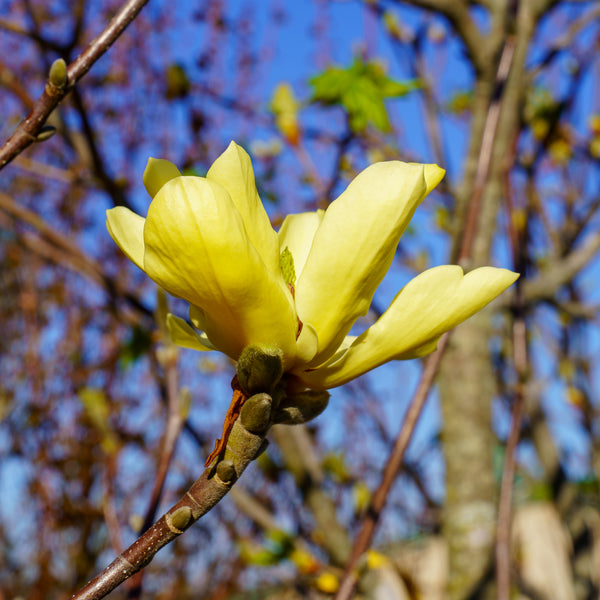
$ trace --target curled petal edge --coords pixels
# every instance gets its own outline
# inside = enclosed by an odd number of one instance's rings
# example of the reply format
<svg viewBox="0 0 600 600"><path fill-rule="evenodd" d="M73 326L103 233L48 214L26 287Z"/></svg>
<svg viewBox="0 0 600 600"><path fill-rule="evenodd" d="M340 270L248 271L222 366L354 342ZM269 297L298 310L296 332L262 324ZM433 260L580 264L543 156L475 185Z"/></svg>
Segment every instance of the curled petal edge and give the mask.
<svg viewBox="0 0 600 600"><path fill-rule="evenodd" d="M178 346L189 348L200 351L210 351L215 349L211 342L205 334L201 334L196 331L184 320L170 313L169 313L166 320L167 328L172 342Z"/></svg>
<svg viewBox="0 0 600 600"><path fill-rule="evenodd" d="M144 231L145 219L132 211L125 207L119 206L106 211L106 223L107 229L111 237L128 258L141 269L144 270L144 256L145 252L144 237Z"/></svg>
<svg viewBox="0 0 600 600"><path fill-rule="evenodd" d="M388 309L377 322L353 341L346 351L338 352L326 363L315 369L295 374L311 389L327 389L339 386L391 360L404 360L424 356L434 351L440 336L480 310L516 281L519 275L508 270L489 267L482 267L464 275L461 267L445 265L428 270L411 280L397 295Z"/></svg>

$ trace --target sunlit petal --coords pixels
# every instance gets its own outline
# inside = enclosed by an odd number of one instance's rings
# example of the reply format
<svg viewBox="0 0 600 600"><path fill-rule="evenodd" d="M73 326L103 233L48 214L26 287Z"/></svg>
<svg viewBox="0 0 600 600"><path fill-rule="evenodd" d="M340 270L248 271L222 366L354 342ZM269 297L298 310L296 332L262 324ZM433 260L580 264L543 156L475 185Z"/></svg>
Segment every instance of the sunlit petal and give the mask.
<svg viewBox="0 0 600 600"><path fill-rule="evenodd" d="M297 320L291 295L280 277L266 269L260 256L250 241L239 213L225 189L215 182L196 177L178 177L165 184L156 195L150 207L144 231L145 255L144 267L149 276L170 293L185 299L203 311L205 332L216 348L235 359L245 346L252 343L274 344L283 350L284 360L293 360L295 353Z"/></svg>
<svg viewBox="0 0 600 600"><path fill-rule="evenodd" d="M300 320L312 323L319 335L319 351L313 363L317 365L331 356L359 316L366 314L375 291L391 264L398 243L415 210L427 194L442 178L444 171L435 165L418 165L395 161L374 164L359 174L340 197L329 206L316 233L305 266L296 284L296 303Z"/></svg>
<svg viewBox="0 0 600 600"><path fill-rule="evenodd" d="M206 331L206 316L203 310L199 307L191 304L189 308L189 314L190 320L197 329L201 331Z"/></svg>
<svg viewBox="0 0 600 600"><path fill-rule="evenodd" d="M279 241L281 249L288 247L292 254L294 262L296 277L299 278L301 274L309 254L315 234L323 218L325 211L319 209L318 211L287 215L284 220L279 231Z"/></svg>
<svg viewBox="0 0 600 600"><path fill-rule="evenodd" d="M166 322L170 337L172 342L177 345L182 347L194 349L200 351L208 351L216 349L205 334L200 334L196 331L184 320L174 315L169 313Z"/></svg>
<svg viewBox="0 0 600 600"><path fill-rule="evenodd" d="M505 269L482 267L465 275L459 266L440 266L426 271L409 282L394 299L391 305L377 322L355 340L345 353L316 370L299 375L309 388L321 389L339 386L388 361L422 356L435 349L435 343L440 336L474 314L490 302L512 284L519 275Z"/></svg>
<svg viewBox="0 0 600 600"><path fill-rule="evenodd" d="M143 176L143 180L146 190L152 199L167 182L176 177L181 176L180 172L174 164L167 160L163 159L156 159L151 157L148 160Z"/></svg>
<svg viewBox="0 0 600 600"><path fill-rule="evenodd" d="M136 264L140 269L144 270L144 239L143 234L145 219L129 210L128 208L120 206L107 210L107 229L112 238L130 260Z"/></svg>
<svg viewBox="0 0 600 600"><path fill-rule="evenodd" d="M300 334L297 341L297 358L295 362L306 365L312 360L316 353L318 348L318 336L314 327L310 324L304 323Z"/></svg>
<svg viewBox="0 0 600 600"><path fill-rule="evenodd" d="M254 173L251 160L245 150L232 141L225 152L220 155L212 165L207 174L207 179L218 183L227 191L237 209L240 214L250 241L258 251L268 269L279 271L279 245L277 235L272 227L268 216L259 197L256 187Z"/></svg>

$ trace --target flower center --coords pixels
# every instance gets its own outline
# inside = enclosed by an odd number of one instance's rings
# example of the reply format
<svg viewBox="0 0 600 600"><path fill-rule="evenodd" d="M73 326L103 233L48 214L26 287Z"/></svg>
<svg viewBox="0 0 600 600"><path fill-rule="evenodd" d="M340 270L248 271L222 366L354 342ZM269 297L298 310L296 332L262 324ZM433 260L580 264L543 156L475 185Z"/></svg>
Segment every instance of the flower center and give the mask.
<svg viewBox="0 0 600 600"><path fill-rule="evenodd" d="M295 299L295 283L296 277L293 256L287 245L280 254L280 265L283 277L290 291L293 298ZM298 327L296 335L296 339L298 339L303 327L302 321L297 316L298 323Z"/></svg>
<svg viewBox="0 0 600 600"><path fill-rule="evenodd" d="M294 287L296 279L293 256L291 252L287 246L283 250L280 255L280 265L283 277L286 282L292 291Z"/></svg>

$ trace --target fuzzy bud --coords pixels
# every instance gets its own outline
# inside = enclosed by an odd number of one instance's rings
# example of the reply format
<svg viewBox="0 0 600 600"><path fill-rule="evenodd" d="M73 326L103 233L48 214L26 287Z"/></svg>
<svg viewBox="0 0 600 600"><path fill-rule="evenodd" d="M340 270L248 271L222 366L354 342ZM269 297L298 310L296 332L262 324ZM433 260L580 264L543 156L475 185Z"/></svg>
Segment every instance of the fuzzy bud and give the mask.
<svg viewBox="0 0 600 600"><path fill-rule="evenodd" d="M326 407L327 407L330 395L327 391L320 391L308 390L298 394L289 396L283 399L274 417L274 422L276 423L292 425L305 423L313 419L323 412Z"/></svg>
<svg viewBox="0 0 600 600"><path fill-rule="evenodd" d="M237 368L237 374L239 382L242 388L249 396L260 392L270 393L279 381L283 373L282 357L282 353L279 348L259 345L253 345L245 347L239 358Z"/></svg>
<svg viewBox="0 0 600 600"><path fill-rule="evenodd" d="M256 434L260 434L266 431L270 425L271 417L272 399L267 393L261 393L250 397L243 405L240 416L242 424L247 431Z"/></svg>
<svg viewBox="0 0 600 600"><path fill-rule="evenodd" d="M223 460L218 463L216 469L217 476L225 483L229 483L233 481L236 476L236 472L234 464L231 460Z"/></svg>
<svg viewBox="0 0 600 600"><path fill-rule="evenodd" d="M50 68L48 81L51 86L59 90L61 90L66 86L68 78L67 71L67 67L66 63L64 59L60 58L53 62Z"/></svg>
<svg viewBox="0 0 600 600"><path fill-rule="evenodd" d="M175 533L182 533L192 522L193 517L191 508L187 506L181 506L173 512L166 515L168 528Z"/></svg>
<svg viewBox="0 0 600 600"><path fill-rule="evenodd" d="M57 130L54 126L48 125L44 125L40 130L35 139L36 142L43 142L53 137Z"/></svg>

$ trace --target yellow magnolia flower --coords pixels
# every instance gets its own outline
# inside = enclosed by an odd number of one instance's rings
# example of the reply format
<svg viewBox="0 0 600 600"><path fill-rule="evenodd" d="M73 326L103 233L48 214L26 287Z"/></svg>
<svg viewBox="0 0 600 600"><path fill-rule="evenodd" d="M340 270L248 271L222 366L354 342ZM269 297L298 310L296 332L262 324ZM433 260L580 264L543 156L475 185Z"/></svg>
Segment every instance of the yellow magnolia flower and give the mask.
<svg viewBox="0 0 600 600"><path fill-rule="evenodd" d="M122 206L107 211L107 227L113 239L131 260L167 291L190 302L190 324L170 314L168 324L174 343L200 350L216 349L237 360L244 348L254 343L280 349L284 368L297 387L321 390L339 386L388 361L423 356L433 351L440 336L484 307L517 279L518 275L505 269L482 267L465 275L459 266L437 266L417 276L400 291L380 319L358 337L347 336L356 320L367 313L375 291L393 260L398 242L418 205L443 177L444 171L435 165L408 164L397 161L377 163L364 170L326 210L287 216L277 234L273 229L257 193L250 157L233 141L204 177L183 176L169 161L149 159L143 181L152 199L146 220Z"/></svg>

